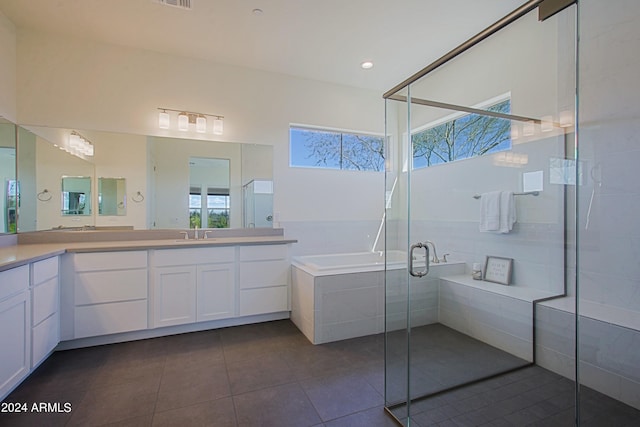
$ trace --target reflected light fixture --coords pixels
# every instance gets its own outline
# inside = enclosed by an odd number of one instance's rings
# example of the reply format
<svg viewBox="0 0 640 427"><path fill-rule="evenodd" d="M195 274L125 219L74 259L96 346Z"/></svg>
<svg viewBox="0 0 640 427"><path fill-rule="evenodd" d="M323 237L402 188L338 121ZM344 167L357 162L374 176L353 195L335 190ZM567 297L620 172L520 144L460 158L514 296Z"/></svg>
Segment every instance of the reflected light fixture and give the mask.
<svg viewBox="0 0 640 427"><path fill-rule="evenodd" d="M60 146L59 148L69 153L78 157L85 156L93 157L94 153L94 145L86 138L81 135L76 131L72 131L69 136L68 143L66 147Z"/></svg>
<svg viewBox="0 0 640 427"><path fill-rule="evenodd" d="M566 128L569 127L573 126L573 112L568 110L565 110L560 112L559 123L560 121L560 127Z"/></svg>
<svg viewBox="0 0 640 427"><path fill-rule="evenodd" d="M533 136L535 133L535 123L532 121L528 121L523 124L523 136Z"/></svg>
<svg viewBox="0 0 640 427"><path fill-rule="evenodd" d="M199 133L206 133L208 124L207 116L213 118L213 123L212 130L215 135L223 135L223 116L217 115L165 108L158 107L158 110L160 110L158 120L159 128L164 129L171 129L171 121L170 112L178 113L177 118L177 129L185 132L190 130L194 130Z"/></svg>

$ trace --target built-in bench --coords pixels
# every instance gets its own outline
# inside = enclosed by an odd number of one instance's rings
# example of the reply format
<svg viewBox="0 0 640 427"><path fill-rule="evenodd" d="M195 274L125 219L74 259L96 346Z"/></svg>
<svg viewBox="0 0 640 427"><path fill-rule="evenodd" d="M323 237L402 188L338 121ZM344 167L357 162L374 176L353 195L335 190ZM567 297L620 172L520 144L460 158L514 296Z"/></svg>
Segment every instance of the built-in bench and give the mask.
<svg viewBox="0 0 640 427"><path fill-rule="evenodd" d="M625 309L581 299L578 310L579 334L580 383L599 391L640 410L640 313ZM575 375L575 297L566 297L538 304L536 326L537 333L536 348L536 363L545 368L572 379Z"/></svg>
<svg viewBox="0 0 640 427"><path fill-rule="evenodd" d="M525 360L534 362L533 341L533 302L540 299L552 297L553 293L528 287L503 285L485 281L472 279L468 274L440 277L439 308L439 322L445 325L503 350Z"/></svg>
<svg viewBox="0 0 640 427"><path fill-rule="evenodd" d="M467 275L440 277L439 304L439 322L457 330L571 379L575 378L575 297L561 297L535 303L533 302L553 296L550 292L519 286L507 286L489 282L474 280ZM581 383L634 407L640 409L640 312L633 311L581 299L579 308L580 376ZM535 332L535 355L533 349Z"/></svg>

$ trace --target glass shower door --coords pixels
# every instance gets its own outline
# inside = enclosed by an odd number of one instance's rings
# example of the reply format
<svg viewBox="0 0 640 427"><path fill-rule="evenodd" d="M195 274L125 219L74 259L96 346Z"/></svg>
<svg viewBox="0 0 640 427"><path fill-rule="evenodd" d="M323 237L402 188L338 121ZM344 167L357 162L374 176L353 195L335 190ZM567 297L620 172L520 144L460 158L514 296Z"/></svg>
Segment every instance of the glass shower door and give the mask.
<svg viewBox="0 0 640 427"><path fill-rule="evenodd" d="M501 381L502 375L528 369L536 363L536 302L567 295L566 271L567 217L571 217L576 171L573 127L575 98L574 57L575 25L570 11L538 23L536 10L422 78L385 99L387 143L385 248L387 256L386 275L386 408L400 423L423 425L455 418L452 399L471 399L463 405L492 405L489 394L477 392L485 381ZM474 278L473 270L483 271Z"/></svg>

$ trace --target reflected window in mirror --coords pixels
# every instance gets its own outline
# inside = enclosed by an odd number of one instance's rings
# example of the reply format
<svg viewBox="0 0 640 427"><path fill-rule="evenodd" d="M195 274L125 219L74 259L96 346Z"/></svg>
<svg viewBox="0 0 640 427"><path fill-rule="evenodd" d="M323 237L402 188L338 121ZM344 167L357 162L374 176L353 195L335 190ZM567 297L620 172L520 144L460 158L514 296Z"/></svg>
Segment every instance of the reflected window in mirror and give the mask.
<svg viewBox="0 0 640 427"><path fill-rule="evenodd" d="M126 215L126 178L106 178L100 177L98 180L98 214L101 216L122 216Z"/></svg>
<svg viewBox="0 0 640 427"><path fill-rule="evenodd" d="M91 215L91 177L62 177L62 206L61 211L63 216L74 215Z"/></svg>
<svg viewBox="0 0 640 427"><path fill-rule="evenodd" d="M189 228L230 228L230 163L229 159L189 157Z"/></svg>
<svg viewBox="0 0 640 427"><path fill-rule="evenodd" d="M17 214L19 203L19 181L10 179L6 181L5 204L6 213L4 211L4 228L1 232L10 233L17 233Z"/></svg>
<svg viewBox="0 0 640 427"><path fill-rule="evenodd" d="M202 192L202 187L195 186L190 187L189 202L189 220L190 228L229 228L230 200L229 190L224 188L206 188L206 192Z"/></svg>

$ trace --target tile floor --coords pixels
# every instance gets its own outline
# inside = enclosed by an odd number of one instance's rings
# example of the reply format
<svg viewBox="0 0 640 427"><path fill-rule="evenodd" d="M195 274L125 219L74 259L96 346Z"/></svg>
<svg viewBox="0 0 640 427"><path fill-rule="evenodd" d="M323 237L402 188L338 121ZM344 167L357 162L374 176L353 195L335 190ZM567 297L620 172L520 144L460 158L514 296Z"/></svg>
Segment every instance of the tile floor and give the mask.
<svg viewBox="0 0 640 427"><path fill-rule="evenodd" d="M312 346L290 321L286 320L55 353L4 401L25 402L71 403L71 412L11 414L0 413L0 426L93 426L101 425L136 426L279 426L371 427L396 425L384 411L384 337L378 335ZM434 397L414 404L412 426L520 426L530 424L555 427L573 425L573 387L570 381L537 367L529 367L502 377ZM640 412L588 390L584 394L583 426L640 426Z"/></svg>

